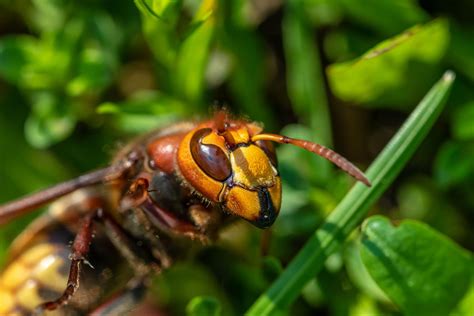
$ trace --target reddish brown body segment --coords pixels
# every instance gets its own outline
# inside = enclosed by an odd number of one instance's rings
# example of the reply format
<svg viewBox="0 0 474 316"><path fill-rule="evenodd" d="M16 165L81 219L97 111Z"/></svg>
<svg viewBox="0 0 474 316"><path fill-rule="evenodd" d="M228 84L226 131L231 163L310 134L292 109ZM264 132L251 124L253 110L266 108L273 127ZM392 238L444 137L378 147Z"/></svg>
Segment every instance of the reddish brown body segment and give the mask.
<svg viewBox="0 0 474 316"><path fill-rule="evenodd" d="M169 174L173 173L175 169L176 157L177 152L179 145L186 134L184 133L174 135L166 136L155 140L150 143L147 148L147 152L150 158L150 166L154 169L160 169L165 172Z"/></svg>

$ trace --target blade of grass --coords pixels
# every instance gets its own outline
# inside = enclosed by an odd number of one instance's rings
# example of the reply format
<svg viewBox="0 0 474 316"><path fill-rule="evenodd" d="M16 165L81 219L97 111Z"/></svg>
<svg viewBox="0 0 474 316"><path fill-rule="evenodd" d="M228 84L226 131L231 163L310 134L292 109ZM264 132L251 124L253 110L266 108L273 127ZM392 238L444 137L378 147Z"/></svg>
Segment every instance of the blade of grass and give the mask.
<svg viewBox="0 0 474 316"><path fill-rule="evenodd" d="M217 9L217 2L213 0L204 0L193 18L192 30L181 44L177 56L175 68L173 75L174 92L176 96L180 96L190 104L200 106L201 110L208 107L203 105L203 96L205 89L205 75L206 67L213 42L216 26L216 19L215 12Z"/></svg>
<svg viewBox="0 0 474 316"><path fill-rule="evenodd" d="M326 146L332 146L332 138L327 98L324 85L324 81L318 48L315 41L313 28L307 19L305 9L305 2L300 0L294 0L286 2L285 13L283 24L283 33L285 54L285 58L287 62L287 77L288 93L293 107L301 121L308 123L312 129L315 136L311 141L317 141Z"/></svg>
<svg viewBox="0 0 474 316"><path fill-rule="evenodd" d="M285 309L296 299L307 282L319 272L328 256L338 249L352 231L364 217L371 206L381 195L397 176L425 137L438 117L442 110L455 77L453 72L447 71L426 95L404 124L367 171L367 176L372 182L370 189L359 183L355 185L317 231L312 235L298 254L290 263L285 270L266 292L262 294L247 312L247 315L269 315Z"/></svg>
<svg viewBox="0 0 474 316"><path fill-rule="evenodd" d="M267 103L266 92L268 82L266 57L268 57L266 47L264 42L254 28L246 24L245 19L236 13L244 10L238 6L245 5L245 1L219 1L219 11L222 21L217 29L219 41L225 51L229 53L232 61L232 66L229 78L229 88L235 103L239 108L241 113L247 115L256 121L263 122L267 130L277 129L277 118L271 105Z"/></svg>
<svg viewBox="0 0 474 316"><path fill-rule="evenodd" d="M320 143L326 146L332 147L332 136L328 105L323 74L317 42L314 37L314 27L308 20L305 0L291 0L286 2L282 27L285 58L287 64L286 71L286 78L288 93L293 109L297 115L300 122L310 127L311 135L308 140ZM307 177L320 183L326 183L331 174L332 167L329 162L308 153L308 161L312 167Z"/></svg>

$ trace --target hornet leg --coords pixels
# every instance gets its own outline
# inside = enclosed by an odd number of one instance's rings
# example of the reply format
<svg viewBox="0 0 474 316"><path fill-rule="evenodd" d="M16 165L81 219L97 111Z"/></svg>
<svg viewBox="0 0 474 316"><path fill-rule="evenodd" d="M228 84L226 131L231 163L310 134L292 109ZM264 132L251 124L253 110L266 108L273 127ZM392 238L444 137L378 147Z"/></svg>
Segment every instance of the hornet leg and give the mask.
<svg viewBox="0 0 474 316"><path fill-rule="evenodd" d="M79 277L81 266L84 261L87 262L85 258L89 251L89 247L93 236L93 222L97 212L89 214L85 217L81 227L74 240L72 247L72 252L70 256L71 261L71 265L68 278L67 286L62 295L56 300L44 303L38 306L35 310L34 314L38 315L47 310L55 310L63 305L67 304L76 291L79 285Z"/></svg>

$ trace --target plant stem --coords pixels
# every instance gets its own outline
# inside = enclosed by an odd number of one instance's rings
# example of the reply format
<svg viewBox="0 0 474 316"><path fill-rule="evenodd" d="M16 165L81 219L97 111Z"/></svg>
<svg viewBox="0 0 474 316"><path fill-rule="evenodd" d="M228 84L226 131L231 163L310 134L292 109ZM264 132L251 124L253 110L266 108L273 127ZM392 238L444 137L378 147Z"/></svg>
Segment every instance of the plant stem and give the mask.
<svg viewBox="0 0 474 316"><path fill-rule="evenodd" d="M401 128L368 169L367 176L372 182L372 187L366 187L359 182L354 186L321 226L309 239L297 255L289 264L285 270L266 292L262 294L246 313L248 315L269 315L285 309L296 299L307 282L319 272L328 256L336 251L366 215L369 209L393 181L406 164L427 134L440 114L446 101L455 76L453 72L447 71L425 96Z"/></svg>

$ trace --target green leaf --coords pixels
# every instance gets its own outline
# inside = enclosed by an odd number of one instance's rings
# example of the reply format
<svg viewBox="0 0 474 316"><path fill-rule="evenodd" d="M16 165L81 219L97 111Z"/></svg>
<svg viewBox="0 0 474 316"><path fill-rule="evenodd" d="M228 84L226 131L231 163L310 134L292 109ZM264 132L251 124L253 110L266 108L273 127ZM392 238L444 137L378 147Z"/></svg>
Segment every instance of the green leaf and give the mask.
<svg viewBox="0 0 474 316"><path fill-rule="evenodd" d="M180 96L191 104L200 105L205 88L205 73L208 59L215 30L216 18L213 13L215 9L216 4L214 0L204 0L195 16L191 31L181 44L176 59L176 67L173 75L174 81L174 90L175 94Z"/></svg>
<svg viewBox="0 0 474 316"><path fill-rule="evenodd" d="M377 304L376 301L367 296L363 295L359 295L354 305L353 304L350 308L349 316L373 315L385 315L385 313L380 310L379 309Z"/></svg>
<svg viewBox="0 0 474 316"><path fill-rule="evenodd" d="M148 15L152 18L154 18L168 22L175 21L179 14L181 8L182 0L135 0L135 4L144 15Z"/></svg>
<svg viewBox="0 0 474 316"><path fill-rule="evenodd" d="M277 311L286 309L298 296L305 284L320 271L329 255L335 252L341 245L366 214L369 209L394 180L423 140L440 114L442 110L455 77L453 73L448 71L432 88L410 116L402 127L370 167L367 173L368 179L373 183L369 189L359 182L353 188L338 205L322 225L310 238L281 275L266 292L261 295L248 311L248 315L269 315Z"/></svg>
<svg viewBox="0 0 474 316"><path fill-rule="evenodd" d="M87 15L84 19L86 22L83 40L78 43L81 47L76 56L74 62L74 66L71 70L72 79L66 84L66 90L70 96L76 97L80 95L98 93L109 85L113 79L118 65L118 51L119 45L122 39L122 35L118 27L110 15L99 12L94 12L94 14Z"/></svg>
<svg viewBox="0 0 474 316"><path fill-rule="evenodd" d="M51 145L67 138L72 132L76 122L75 119L69 116L59 117L42 118L34 116L30 116L26 122L25 127L25 135L28 141L33 147L40 148L45 148Z"/></svg>
<svg viewBox="0 0 474 316"><path fill-rule="evenodd" d="M39 42L34 52L34 59L24 71L23 79L21 83L22 87L29 90L50 90L61 89L69 79L71 69L76 63L79 50L79 45L85 30L85 23L83 19L75 17L69 20L58 32L45 33Z"/></svg>
<svg viewBox="0 0 474 316"><path fill-rule="evenodd" d="M65 19L67 19L68 15L67 4L68 0L33 0L32 2L35 7L35 9L32 14L32 20L40 31L45 32L54 32L58 31L63 27Z"/></svg>
<svg viewBox="0 0 474 316"><path fill-rule="evenodd" d="M103 50L95 48L86 48L80 54L78 62L78 75L72 80L68 84L66 89L71 96L78 96L88 92L97 91L106 87L111 82L113 73L112 71L114 67L113 62L114 56L112 56Z"/></svg>
<svg viewBox="0 0 474 316"><path fill-rule="evenodd" d="M344 252L344 257L347 273L353 284L359 288L366 294L372 298L379 300L379 301L390 302L389 298L385 294L375 282L373 278L370 275L363 263L360 253L358 245L354 240L345 247Z"/></svg>
<svg viewBox="0 0 474 316"><path fill-rule="evenodd" d="M382 289L400 308L407 315L448 315L462 298L470 286L470 267L473 263L468 253L446 237L432 229L428 225L412 220L405 220L395 228L386 217L374 216L365 221L362 227L361 257L370 274Z"/></svg>
<svg viewBox="0 0 474 316"><path fill-rule="evenodd" d="M124 132L141 133L149 131L163 126L184 117L189 113L187 105L171 97L160 93L148 91L143 91L133 96L130 100L119 103L107 102L100 105L97 109L98 114L105 114L109 115L109 119L115 127Z"/></svg>
<svg viewBox="0 0 474 316"><path fill-rule="evenodd" d="M381 43L356 60L330 65L327 71L330 87L336 96L342 100L369 107L387 107L407 109L411 107L413 103L421 99L422 93L434 82L441 72L440 63L445 55L449 42L449 33L447 21L439 19L430 23L414 27L395 37Z"/></svg>
<svg viewBox="0 0 474 316"><path fill-rule="evenodd" d="M155 0L151 1L152 5L152 9L155 14L162 18L166 20L171 19L173 20L177 18L178 15L180 10L182 1L180 0ZM148 0L142 0L145 2Z"/></svg>
<svg viewBox="0 0 474 316"><path fill-rule="evenodd" d="M33 110L25 123L25 135L28 141L33 147L40 148L45 148L66 138L73 132L76 122L76 117L72 114L71 104L51 92L43 92L33 95Z"/></svg>
<svg viewBox="0 0 474 316"><path fill-rule="evenodd" d="M5 37L0 40L0 75L6 80L14 84L20 85L23 78L25 69L29 63L33 61L33 53L37 48L37 40L30 36L23 35L21 36L17 36Z"/></svg>
<svg viewBox="0 0 474 316"><path fill-rule="evenodd" d="M151 0L134 0L136 5L142 13L142 26L145 37L152 51L154 56L161 66L169 70L173 68L176 56L178 45L178 37L175 31L175 21L168 21L161 18L152 10Z"/></svg>
<svg viewBox="0 0 474 316"><path fill-rule="evenodd" d="M186 316L217 316L221 315L221 308L219 302L213 297L198 296L192 299L188 304L186 308Z"/></svg>
<svg viewBox="0 0 474 316"><path fill-rule="evenodd" d="M451 314L456 315L470 315L474 309L474 270L471 270L471 285L469 290L462 300L458 305L457 309Z"/></svg>

